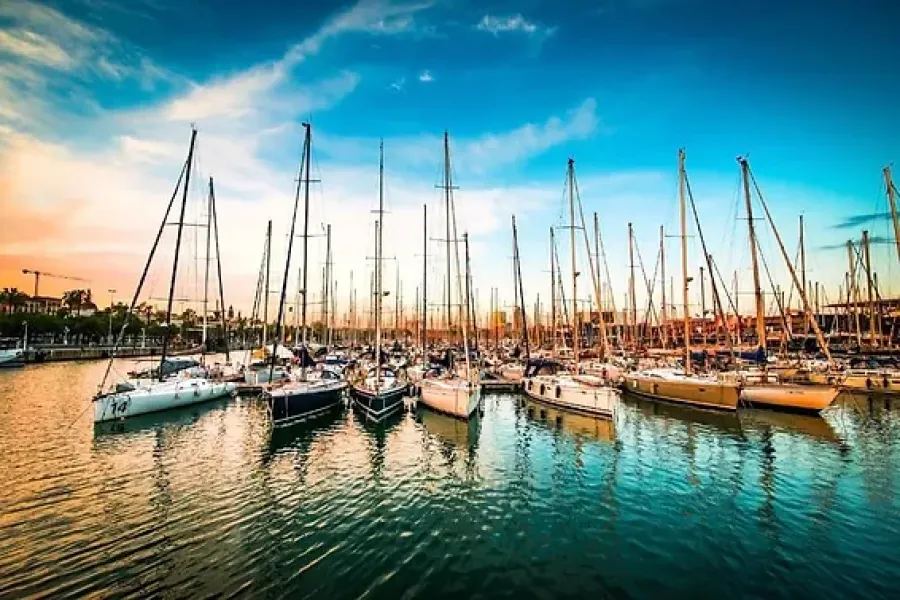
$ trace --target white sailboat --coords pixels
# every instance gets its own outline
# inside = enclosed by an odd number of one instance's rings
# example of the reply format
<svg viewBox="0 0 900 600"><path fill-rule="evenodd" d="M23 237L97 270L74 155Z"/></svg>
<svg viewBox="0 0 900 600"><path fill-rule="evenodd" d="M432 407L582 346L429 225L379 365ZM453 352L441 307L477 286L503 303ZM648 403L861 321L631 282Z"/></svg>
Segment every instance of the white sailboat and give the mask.
<svg viewBox="0 0 900 600"><path fill-rule="evenodd" d="M93 419L95 423L114 420L181 407L230 396L236 391L235 383L215 382L202 375L198 377L182 372L167 378L166 370L161 367L165 364L169 347L172 309L180 248L197 131L193 130L187 159L182 172L184 182L180 213L177 228L175 252L170 282L166 315L166 328L157 378L119 383L106 392L102 391L111 370L116 351L121 343L128 321L126 317L120 331L103 379L100 385L100 392L93 399ZM133 311L150 266L182 180L180 176L157 235L132 301L129 314Z"/></svg>
<svg viewBox="0 0 900 600"><path fill-rule="evenodd" d="M477 410L481 399L481 388L478 369L474 369L470 363L470 358L468 338L469 322L462 327L464 363L464 372L452 367L435 376L425 373L420 382L422 404L432 409L458 418L467 419ZM458 297L460 306L467 306L466 314L469 314L469 298L465 297L460 266L455 208L453 203L448 134L445 131L444 142L445 161L444 180L445 201L452 228L452 244L454 248ZM450 257L448 252L447 268L450 269Z"/></svg>
<svg viewBox="0 0 900 600"><path fill-rule="evenodd" d="M566 372L560 362L549 360L532 361L529 365L523 381L525 393L535 400L559 407L605 417L612 417L620 392L612 384L609 379L583 374L580 368L579 353L579 336L576 275L577 271L577 255L575 237L574 159L568 159L568 179L570 218L571 223L570 234L572 273L572 340L573 366L571 372Z"/></svg>

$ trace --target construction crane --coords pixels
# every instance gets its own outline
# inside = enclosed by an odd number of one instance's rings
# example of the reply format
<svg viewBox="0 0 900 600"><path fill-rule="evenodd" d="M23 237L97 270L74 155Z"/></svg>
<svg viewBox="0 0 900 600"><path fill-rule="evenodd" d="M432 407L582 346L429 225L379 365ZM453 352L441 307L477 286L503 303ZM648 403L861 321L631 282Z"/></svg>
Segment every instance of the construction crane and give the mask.
<svg viewBox="0 0 900 600"><path fill-rule="evenodd" d="M39 284L41 276L59 279L63 279L86 282L89 281L82 278L70 276L53 274L53 273L27 269L22 269L22 273L28 275L34 275L34 297L39 296Z"/></svg>

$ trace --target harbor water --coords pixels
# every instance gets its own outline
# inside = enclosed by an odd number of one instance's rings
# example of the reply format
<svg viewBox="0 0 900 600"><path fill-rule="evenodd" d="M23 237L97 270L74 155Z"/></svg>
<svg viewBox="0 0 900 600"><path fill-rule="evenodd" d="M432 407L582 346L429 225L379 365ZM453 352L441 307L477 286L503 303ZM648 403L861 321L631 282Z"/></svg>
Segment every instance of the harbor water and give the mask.
<svg viewBox="0 0 900 600"><path fill-rule="evenodd" d="M506 598L894 598L900 569L900 411L880 400L844 398L821 418L757 411L722 414L625 399L612 422L561 413L509 394L485 395L483 415L467 424L419 409L375 428L345 407L317 420L274 432L268 427L264 405L254 399L237 399L95 427L86 408L106 365L98 362L36 365L0 373L0 598L129 597Z"/></svg>

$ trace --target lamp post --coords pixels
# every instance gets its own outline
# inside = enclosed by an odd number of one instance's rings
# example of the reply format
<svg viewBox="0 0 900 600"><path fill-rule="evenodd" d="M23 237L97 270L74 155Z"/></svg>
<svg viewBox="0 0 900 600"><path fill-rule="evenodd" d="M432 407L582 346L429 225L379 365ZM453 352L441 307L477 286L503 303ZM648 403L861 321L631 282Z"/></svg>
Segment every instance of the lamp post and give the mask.
<svg viewBox="0 0 900 600"><path fill-rule="evenodd" d="M116 294L117 289L107 289L110 294L109 322L108 335L108 345L112 345L113 341L112 334L112 321L113 317L114 297L115 292Z"/></svg>

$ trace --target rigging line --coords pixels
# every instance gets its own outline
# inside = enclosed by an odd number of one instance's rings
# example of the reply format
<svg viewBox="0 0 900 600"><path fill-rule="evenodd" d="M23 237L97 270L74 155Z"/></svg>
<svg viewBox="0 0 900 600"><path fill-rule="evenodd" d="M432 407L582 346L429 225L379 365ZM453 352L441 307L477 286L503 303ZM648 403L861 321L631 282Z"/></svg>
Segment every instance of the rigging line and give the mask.
<svg viewBox="0 0 900 600"><path fill-rule="evenodd" d="M553 248L555 263L557 266L556 270L557 278L557 286L560 297L560 301L562 305L563 322L566 329L568 329L570 324L567 309L567 305L564 288L563 284L558 251L555 238L554 239Z"/></svg>
<svg viewBox="0 0 900 600"><path fill-rule="evenodd" d="M187 168L187 160L186 160L177 181L156 236L136 289L113 348L107 367L99 387L98 393L102 393L111 369L113 360L124 338L124 334L129 321L128 317L132 315L144 284L154 256L166 225L170 213L179 190Z"/></svg>
<svg viewBox="0 0 900 600"><path fill-rule="evenodd" d="M581 227L585 244L589 271L597 303L597 308L599 317L600 335L602 336L601 347L604 356L608 351L608 342L606 325L603 315L602 288L602 282L600 281L598 271L595 269L590 246L590 241L587 227L584 216L583 206L580 195L580 189L573 169L572 178L574 186L575 196L577 197ZM597 256L595 260L599 261L601 257Z"/></svg>
<svg viewBox="0 0 900 600"><path fill-rule="evenodd" d="M764 254L760 252L759 257L762 263L773 294L775 298L775 302L782 322L784 335L789 339L793 337L790 327L785 314L785 309L781 299L781 295L777 293L773 279L766 260Z"/></svg>
<svg viewBox="0 0 900 600"><path fill-rule="evenodd" d="M693 215L708 271L710 276L714 307L712 308L721 316L724 327L725 323L725 315L721 303L714 277L712 276L714 265L705 242L705 237L700 222L698 213L693 195L689 177L686 171L683 172L684 180ZM731 340L731 335L726 335L729 349L732 349Z"/></svg>
<svg viewBox="0 0 900 600"><path fill-rule="evenodd" d="M656 253L656 261L652 277L648 280L644 266L638 243L635 243L635 249L637 253L639 265L644 279L648 294L648 301L645 316L643 322L645 331L650 324L651 316L658 325L660 320L653 301L653 296L655 289L655 285L660 265L660 260L661 256L659 252Z"/></svg>

